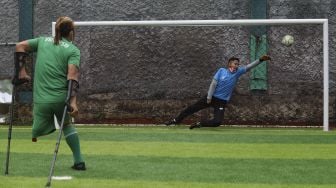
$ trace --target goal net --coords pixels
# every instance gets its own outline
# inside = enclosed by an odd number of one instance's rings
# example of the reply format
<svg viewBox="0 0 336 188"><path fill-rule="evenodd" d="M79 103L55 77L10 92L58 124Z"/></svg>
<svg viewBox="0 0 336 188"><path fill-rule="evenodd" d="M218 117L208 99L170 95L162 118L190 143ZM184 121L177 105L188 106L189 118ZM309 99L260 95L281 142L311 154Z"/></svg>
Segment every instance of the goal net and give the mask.
<svg viewBox="0 0 336 188"><path fill-rule="evenodd" d="M319 126L323 125L323 130L329 130L328 49L328 23L326 19L283 19L279 20L198 20L154 21L103 21L75 22L76 28L75 44L81 49L81 89L80 94L81 116L76 120L85 123L97 123L109 120L115 123L143 123L150 122L159 123L168 118L175 116L185 107L206 94L209 85L214 74L218 68L225 67L229 58L233 56L240 58L242 67L266 53L272 57L272 61L260 65L241 77L226 110L224 124L292 125ZM291 35L294 39L294 43L288 47L281 42L285 35ZM200 112L186 120L208 117L207 113Z"/></svg>

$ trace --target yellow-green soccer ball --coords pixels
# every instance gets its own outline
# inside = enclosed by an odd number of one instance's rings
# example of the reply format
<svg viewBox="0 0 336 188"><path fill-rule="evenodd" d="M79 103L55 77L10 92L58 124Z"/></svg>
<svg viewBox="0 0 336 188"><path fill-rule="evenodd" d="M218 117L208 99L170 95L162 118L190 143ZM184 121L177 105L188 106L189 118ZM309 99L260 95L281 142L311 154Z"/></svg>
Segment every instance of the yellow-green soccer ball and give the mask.
<svg viewBox="0 0 336 188"><path fill-rule="evenodd" d="M282 41L281 41L283 45L287 46L291 46L294 42L294 37L290 35L285 35L282 39Z"/></svg>

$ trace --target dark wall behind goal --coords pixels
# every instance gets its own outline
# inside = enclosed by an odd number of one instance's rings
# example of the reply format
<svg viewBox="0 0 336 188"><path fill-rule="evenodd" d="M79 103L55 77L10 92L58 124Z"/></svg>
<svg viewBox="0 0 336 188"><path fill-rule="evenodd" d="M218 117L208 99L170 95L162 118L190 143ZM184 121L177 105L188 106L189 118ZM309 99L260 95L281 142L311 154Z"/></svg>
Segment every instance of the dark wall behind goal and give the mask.
<svg viewBox="0 0 336 188"><path fill-rule="evenodd" d="M231 56L239 57L244 65L250 62L250 42L251 28L244 26L228 27L102 27L77 27L75 43L81 50L81 71L79 105L81 114L76 121L80 123L160 123L174 116L189 104L205 95L214 74L218 68L225 66ZM323 109L323 75L322 26L311 25L267 27L267 50L273 59L267 66L267 91L250 91L250 73L241 77L226 111L224 124L265 124L322 125ZM106 1L101 0L95 1L69 1L61 0L49 2L34 0L34 36L51 36L51 22L64 15L70 16L76 21L162 20L250 19L251 1L242 0L184 1L173 0L143 1L116 0ZM335 20L336 2L329 0L313 1L267 0L267 19L318 18L329 18L330 74L330 120L333 124L335 117L335 51ZM1 15L0 35L4 42L18 41L18 19ZM0 60L2 76L8 77L12 55L10 48L2 47ZM9 15L18 15L17 1L1 1L0 8ZM287 34L294 36L295 43L289 48L281 44L281 38ZM210 110L205 110L185 120L188 124L191 120L208 117ZM26 107L23 113L28 113Z"/></svg>

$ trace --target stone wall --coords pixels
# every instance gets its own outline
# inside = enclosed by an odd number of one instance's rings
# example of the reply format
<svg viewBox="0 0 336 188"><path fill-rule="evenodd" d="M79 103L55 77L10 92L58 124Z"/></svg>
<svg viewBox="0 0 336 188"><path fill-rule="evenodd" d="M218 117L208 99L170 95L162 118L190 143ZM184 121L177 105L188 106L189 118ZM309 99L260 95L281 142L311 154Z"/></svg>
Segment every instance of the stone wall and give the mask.
<svg viewBox="0 0 336 188"><path fill-rule="evenodd" d="M323 68L322 33L322 26L308 25L310 26L294 26L288 28L288 32L292 34L296 40L295 44L298 48L284 51L275 45L275 39L270 39L270 53L277 59L279 56L278 52L287 53L288 58L280 63L270 67L269 71L272 72L269 78L271 89L270 91L273 95L282 96L282 103L278 105L279 113L275 112L272 114L283 114L283 119L297 116L302 118L298 120L308 123L315 124L312 122L322 122L323 112ZM330 123L335 122L335 72L336 68L335 63L335 19L336 2L329 0L315 0L307 1L301 0L297 1L283 0L279 1L275 0L269 0L269 19L291 19L298 18L302 19L329 18L329 71L330 77L329 81L330 95L330 114ZM270 107L270 103L266 103L266 107Z"/></svg>
<svg viewBox="0 0 336 188"><path fill-rule="evenodd" d="M78 121L83 122L105 122L161 122L165 119L174 115L188 104L205 94L212 77L218 67L225 65L228 58L234 55L248 59L248 41L242 40L248 36L248 30L244 28L205 28L189 27L183 28L161 27L119 27L115 28L97 27L78 28L76 35L76 43L82 50L81 79L81 94L80 99L82 112ZM45 33L50 34L50 26L39 24L46 21L51 22L50 18L54 15L53 22L60 13L71 16L74 20L81 21L104 20L124 20L213 19L248 19L249 10L246 1L176 1L143 1L139 2L129 1L79 1L77 5L68 4L62 1L52 3L60 8L56 9L42 8L48 4L40 0L36 5L35 28L36 35ZM47 18L42 16L47 12L51 17Z"/></svg>
<svg viewBox="0 0 336 188"><path fill-rule="evenodd" d="M0 24L1 22L0 29L0 43L6 43L17 42L19 37L18 32L19 32L18 7L18 3L17 1L9 0L2 0L4 1L0 1ZM13 70L13 65L12 67L13 59L13 53L14 47L12 46L0 46L0 66L1 64L0 73L0 79L6 79L11 77Z"/></svg>

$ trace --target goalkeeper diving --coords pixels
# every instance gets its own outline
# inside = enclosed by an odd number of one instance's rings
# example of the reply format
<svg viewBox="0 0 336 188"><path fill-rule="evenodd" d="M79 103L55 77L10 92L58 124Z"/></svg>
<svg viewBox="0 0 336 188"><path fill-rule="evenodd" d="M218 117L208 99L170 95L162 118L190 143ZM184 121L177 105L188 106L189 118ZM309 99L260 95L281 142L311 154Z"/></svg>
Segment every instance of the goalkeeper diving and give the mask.
<svg viewBox="0 0 336 188"><path fill-rule="evenodd" d="M203 109L211 107L214 109L213 114L213 119L204 120L194 123L189 127L190 129L204 127L216 127L220 126L224 118L224 114L225 108L231 97L233 91L240 77L247 72L261 63L272 59L268 55L264 55L255 61L245 66L240 67L240 58L232 57L228 60L227 67L218 69L218 70L214 76L210 85L208 91L207 95L206 95L193 104L189 106L185 109L176 117L164 123L168 126L174 124L180 124L184 118Z"/></svg>

